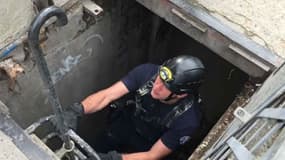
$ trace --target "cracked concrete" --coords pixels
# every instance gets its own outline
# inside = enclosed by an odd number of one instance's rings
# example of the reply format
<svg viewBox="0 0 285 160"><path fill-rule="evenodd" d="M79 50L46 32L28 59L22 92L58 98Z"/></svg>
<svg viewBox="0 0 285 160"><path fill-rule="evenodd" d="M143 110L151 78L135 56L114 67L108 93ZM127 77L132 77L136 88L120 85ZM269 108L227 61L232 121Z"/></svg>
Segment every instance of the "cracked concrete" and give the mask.
<svg viewBox="0 0 285 160"><path fill-rule="evenodd" d="M0 160L20 160L18 159L24 160L28 160L28 159L15 145L12 141L6 134L1 131L0 132Z"/></svg>
<svg viewBox="0 0 285 160"><path fill-rule="evenodd" d="M238 32L245 34L249 38L261 45L266 47L274 52L280 56L284 58L285 56L285 18L285 1L273 0L269 1L263 0L245 0L241 1L231 0L218 0L214 1L208 0L188 0L188 2L192 4L200 7L204 9L223 23L229 26Z"/></svg>

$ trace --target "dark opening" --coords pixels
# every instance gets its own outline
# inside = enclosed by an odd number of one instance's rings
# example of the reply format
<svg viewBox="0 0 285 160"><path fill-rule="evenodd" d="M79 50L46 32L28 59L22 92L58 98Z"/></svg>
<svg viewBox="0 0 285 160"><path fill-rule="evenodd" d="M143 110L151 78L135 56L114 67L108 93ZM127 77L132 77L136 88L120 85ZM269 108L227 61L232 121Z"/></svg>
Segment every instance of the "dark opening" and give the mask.
<svg viewBox="0 0 285 160"><path fill-rule="evenodd" d="M172 159L187 159L204 137L212 126L216 123L219 118L233 101L236 96L241 90L249 76L245 73L220 57L207 48L162 19L152 13L137 3L128 1L129 4L125 6L119 4L119 2L115 2L111 5L113 9L111 14L116 14L122 16L126 16L122 25L126 25L122 31L125 35L119 43L123 43L124 52L131 52L135 49L145 50L143 55L133 53L129 58L129 60L140 58L142 63L147 62L160 64L167 59L182 54L189 54L200 58L206 66L208 72L206 80L200 90L201 95L203 99L203 104L202 109L205 115L205 126L197 136L170 156L176 157ZM107 111L93 114L84 118L81 122L79 133L87 142L91 142L102 129L106 120L106 115ZM132 43L133 38L140 38L142 43L138 49L138 45ZM132 64L132 62L125 62L131 66L135 66L139 64ZM138 32L143 33L143 35L137 35ZM124 75L125 73L120 74Z"/></svg>

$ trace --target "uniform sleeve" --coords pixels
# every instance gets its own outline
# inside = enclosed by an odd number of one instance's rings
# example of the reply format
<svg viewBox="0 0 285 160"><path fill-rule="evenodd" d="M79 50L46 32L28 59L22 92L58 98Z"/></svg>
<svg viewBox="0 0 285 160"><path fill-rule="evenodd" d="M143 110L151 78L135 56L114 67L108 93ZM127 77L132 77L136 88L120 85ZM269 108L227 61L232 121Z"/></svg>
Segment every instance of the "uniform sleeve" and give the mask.
<svg viewBox="0 0 285 160"><path fill-rule="evenodd" d="M159 65L149 64L142 64L136 67L132 70L124 77L121 79L122 81L130 92L137 90L140 87L147 81L157 72L158 66Z"/></svg>
<svg viewBox="0 0 285 160"><path fill-rule="evenodd" d="M196 130L199 127L189 127L180 129L174 128L172 128L167 131L162 135L161 139L164 145L168 147L169 149L174 150L181 145L185 144L186 142L190 140L192 135Z"/></svg>

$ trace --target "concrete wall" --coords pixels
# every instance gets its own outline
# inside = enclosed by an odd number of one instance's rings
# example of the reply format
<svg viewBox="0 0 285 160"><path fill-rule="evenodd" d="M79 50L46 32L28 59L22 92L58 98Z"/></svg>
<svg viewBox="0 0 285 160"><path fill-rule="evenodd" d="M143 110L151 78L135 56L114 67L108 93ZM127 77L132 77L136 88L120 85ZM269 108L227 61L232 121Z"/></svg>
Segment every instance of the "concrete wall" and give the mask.
<svg viewBox="0 0 285 160"><path fill-rule="evenodd" d="M1 48L16 39L23 35L29 26L34 15L33 5L31 0L12 0L6 1L4 0L0 0L0 30L0 48Z"/></svg>
<svg viewBox="0 0 285 160"><path fill-rule="evenodd" d="M68 11L69 23L65 26L61 28L55 28L52 26L48 28L48 40L42 44L44 50L51 74L56 84L56 88L59 96L64 107L70 104L81 100L91 93L103 88L120 79L131 68L145 61L144 55L146 50L148 37L148 23L147 14L141 13L142 7L131 1L118 2L113 0L102 3L105 11L104 16L102 20L93 25L88 24L82 19L83 14L81 5L74 7ZM42 83L32 57L27 56L27 60L20 62L22 66L25 70L25 74L20 75L17 80L17 84L14 91L8 91L8 81L4 80L0 81L0 99L8 106L12 116L22 127L26 127L39 118L43 116L51 113L51 107L47 100L46 93L42 88ZM12 55L19 55L24 54L20 46Z"/></svg>

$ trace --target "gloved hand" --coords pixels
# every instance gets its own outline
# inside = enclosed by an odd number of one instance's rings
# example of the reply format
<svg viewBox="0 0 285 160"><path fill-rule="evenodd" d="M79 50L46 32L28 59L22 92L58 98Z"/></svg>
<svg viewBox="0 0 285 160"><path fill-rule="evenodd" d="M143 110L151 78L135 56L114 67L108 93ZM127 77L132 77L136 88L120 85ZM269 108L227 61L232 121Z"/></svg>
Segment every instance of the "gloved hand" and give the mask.
<svg viewBox="0 0 285 160"><path fill-rule="evenodd" d="M109 108L109 113L107 118L108 122L113 123L111 122L117 121L122 114L123 114L123 110L125 106L125 104L120 101L116 101L112 102L109 106L110 110Z"/></svg>
<svg viewBox="0 0 285 160"><path fill-rule="evenodd" d="M84 115L84 109L81 103L75 103L73 104L64 110L63 113L64 124L70 128L74 130L76 130L78 121L78 119Z"/></svg>
<svg viewBox="0 0 285 160"><path fill-rule="evenodd" d="M111 151L107 153L98 153L98 154L101 159L102 160L122 160L122 158L121 154L115 151ZM88 158L85 160L98 160L95 158Z"/></svg>
<svg viewBox="0 0 285 160"><path fill-rule="evenodd" d="M64 125L71 129L76 130L77 126L77 123L78 119L84 115L84 109L81 103L75 103L71 105L65 109L64 109L62 113L63 117L63 121ZM50 121L56 126L57 126L56 123L56 119L55 117Z"/></svg>

